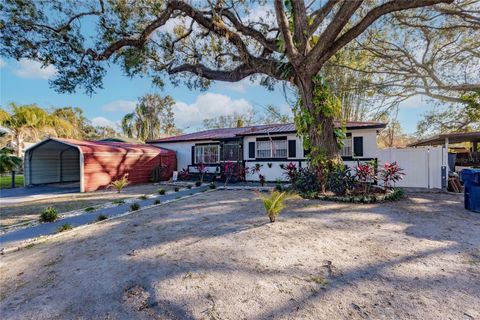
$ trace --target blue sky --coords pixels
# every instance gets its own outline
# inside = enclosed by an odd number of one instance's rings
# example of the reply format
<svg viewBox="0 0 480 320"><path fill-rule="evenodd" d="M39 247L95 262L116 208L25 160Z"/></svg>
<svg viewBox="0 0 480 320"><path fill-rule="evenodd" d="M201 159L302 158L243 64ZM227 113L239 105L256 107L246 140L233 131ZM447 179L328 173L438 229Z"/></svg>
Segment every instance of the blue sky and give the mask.
<svg viewBox="0 0 480 320"><path fill-rule="evenodd" d="M3 58L0 62L0 103L3 108L11 102L22 104L36 103L45 108L69 106L80 107L84 110L86 116L98 125L114 124L119 122L123 115L133 109L137 98L147 93L157 92L162 95L171 95L176 102L175 108L177 125L187 132L200 128L203 119L222 114L226 115L235 112L248 112L254 109L259 110L269 104L276 105L284 111L290 110L279 84L274 91L270 91L257 84L245 80L239 83L216 83L207 91L191 90L181 85L177 87L167 84L163 90L152 87L150 80L146 78L137 78L131 79L123 75L118 67L111 65L104 80L104 88L99 90L91 97L80 91L74 94L59 94L49 87L48 80L55 76L55 70L52 66L42 70L37 62L28 60L16 61ZM428 102L420 97L414 97L400 104L399 119L406 133L413 133L420 115L432 107Z"/></svg>

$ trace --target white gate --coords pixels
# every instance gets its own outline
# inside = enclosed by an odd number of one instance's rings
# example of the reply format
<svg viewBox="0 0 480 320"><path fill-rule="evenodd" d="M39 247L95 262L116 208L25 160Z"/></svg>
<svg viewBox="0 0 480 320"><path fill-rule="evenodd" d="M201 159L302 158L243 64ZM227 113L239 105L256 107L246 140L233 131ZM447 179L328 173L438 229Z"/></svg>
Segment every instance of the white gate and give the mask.
<svg viewBox="0 0 480 320"><path fill-rule="evenodd" d="M404 169L405 177L395 185L402 187L440 188L442 188L442 167L443 147L420 147L418 148L411 148L397 149L393 148L389 149L378 150L378 155L379 165L381 166L386 162L391 162L396 161L400 167Z"/></svg>

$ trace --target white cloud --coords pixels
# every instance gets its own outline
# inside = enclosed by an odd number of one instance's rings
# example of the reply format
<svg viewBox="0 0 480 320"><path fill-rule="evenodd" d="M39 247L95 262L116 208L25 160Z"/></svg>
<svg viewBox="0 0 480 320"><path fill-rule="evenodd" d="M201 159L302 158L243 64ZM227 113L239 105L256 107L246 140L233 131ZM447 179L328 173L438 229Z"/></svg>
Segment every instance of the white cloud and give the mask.
<svg viewBox="0 0 480 320"><path fill-rule="evenodd" d="M424 97L420 95L415 95L403 101L399 104L399 108L402 109L402 108L407 109L415 109L424 107L428 105L427 101L425 101Z"/></svg>
<svg viewBox="0 0 480 320"><path fill-rule="evenodd" d="M53 65L49 65L43 68L42 63L37 61L23 58L18 61L17 67L13 71L14 74L18 76L23 78L34 79L42 79L47 80L56 75L57 74L57 70Z"/></svg>
<svg viewBox="0 0 480 320"><path fill-rule="evenodd" d="M254 86L260 86L260 78L256 78L256 79L252 81L248 78L245 78L240 81L234 82L218 82L218 83L221 88L238 92L244 92L249 88L253 87Z"/></svg>
<svg viewBox="0 0 480 320"><path fill-rule="evenodd" d="M102 110L110 112L131 112L135 109L136 103L135 101L125 100L116 100L102 106Z"/></svg>
<svg viewBox="0 0 480 320"><path fill-rule="evenodd" d="M230 97L220 94L210 93L206 93L198 96L195 102L191 104L187 104L183 102L178 102L174 105L175 121L176 125L182 129L195 128L201 127L204 119L228 115L232 115L235 113L245 113L252 112L253 108L249 102L244 99L231 99Z"/></svg>
<svg viewBox="0 0 480 320"><path fill-rule="evenodd" d="M0 68L2 68L6 66L6 64L4 60L0 58Z"/></svg>
<svg viewBox="0 0 480 320"><path fill-rule="evenodd" d="M117 128L117 124L114 122L104 117L96 117L91 120L93 126L106 127Z"/></svg>

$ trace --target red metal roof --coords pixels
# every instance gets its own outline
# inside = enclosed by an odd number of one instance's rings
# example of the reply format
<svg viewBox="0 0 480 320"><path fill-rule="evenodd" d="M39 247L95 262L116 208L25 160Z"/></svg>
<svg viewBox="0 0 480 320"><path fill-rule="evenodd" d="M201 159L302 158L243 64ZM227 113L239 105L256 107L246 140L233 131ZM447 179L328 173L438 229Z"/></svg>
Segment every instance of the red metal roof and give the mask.
<svg viewBox="0 0 480 320"><path fill-rule="evenodd" d="M136 153L145 154L175 154L175 151L169 150L164 148L156 147L152 145L144 144L138 144L117 142L77 140L73 139L57 138L49 138L52 140L68 144L69 145L80 147L82 154L104 152L120 154L132 154Z"/></svg>
<svg viewBox="0 0 480 320"><path fill-rule="evenodd" d="M288 124L280 124L262 125L237 128L232 128L214 129L176 136L153 140L147 141L147 143L179 142L185 141L208 140L224 139L233 138L241 136L252 135L274 134L285 133L296 133L295 126L292 122ZM384 128L387 124L378 122L360 122L350 121L346 123L346 129ZM342 123L336 120L335 126L339 127Z"/></svg>

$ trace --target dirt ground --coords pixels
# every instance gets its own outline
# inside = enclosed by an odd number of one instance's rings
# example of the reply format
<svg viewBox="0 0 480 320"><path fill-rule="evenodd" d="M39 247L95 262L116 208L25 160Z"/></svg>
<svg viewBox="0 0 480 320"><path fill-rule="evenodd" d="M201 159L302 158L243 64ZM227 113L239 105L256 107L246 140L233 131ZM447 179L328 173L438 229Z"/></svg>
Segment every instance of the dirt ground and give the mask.
<svg viewBox="0 0 480 320"><path fill-rule="evenodd" d="M61 196L35 200L11 205L2 205L0 212L0 230L4 230L13 225L20 223L27 223L31 221L37 221L41 212L46 208L52 206L56 208L59 213L63 213L84 208L93 207L109 203L115 200L122 200L132 198L137 198L146 194L154 194L161 188L169 191L175 188L171 186L161 186L157 184L145 184L141 185L134 185L126 187L120 194L113 190L109 189L86 193L80 193L68 194Z"/></svg>
<svg viewBox="0 0 480 320"><path fill-rule="evenodd" d="M393 203L360 205L301 200L290 200L286 209L274 224L268 223L261 204L251 191L213 191L120 218L70 231L30 248L0 256L0 313L3 319L480 319L480 215L463 209L460 196L446 194L411 194L408 199Z"/></svg>

